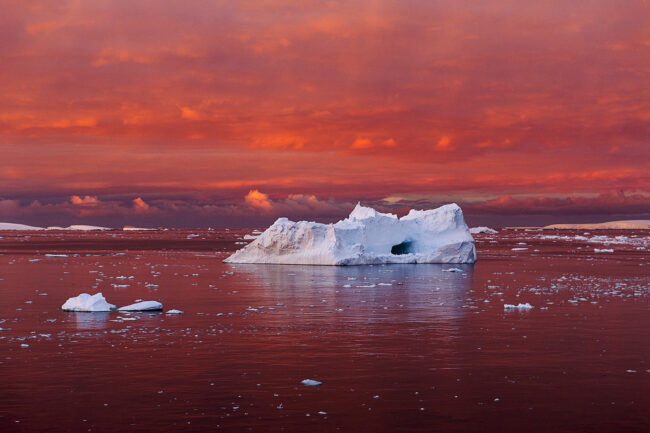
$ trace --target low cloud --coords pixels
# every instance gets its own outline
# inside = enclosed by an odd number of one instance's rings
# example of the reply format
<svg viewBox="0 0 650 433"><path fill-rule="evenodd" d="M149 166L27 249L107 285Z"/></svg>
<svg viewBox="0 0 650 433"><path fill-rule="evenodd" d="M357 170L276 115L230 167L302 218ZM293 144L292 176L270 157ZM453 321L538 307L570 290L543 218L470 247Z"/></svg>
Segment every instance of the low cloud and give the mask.
<svg viewBox="0 0 650 433"><path fill-rule="evenodd" d="M70 197L70 202L74 205L85 206L89 206L98 205L99 201L97 197L95 196L91 196L87 195L82 198L82 197L75 195L74 195Z"/></svg>
<svg viewBox="0 0 650 433"><path fill-rule="evenodd" d="M145 213L150 210L150 206L140 197L136 197L132 202L133 202L133 206L136 213Z"/></svg>
<svg viewBox="0 0 650 433"><path fill-rule="evenodd" d="M267 194L261 193L259 190L255 189L250 191L245 197L245 202L250 206L256 209L264 211L271 211L272 207Z"/></svg>

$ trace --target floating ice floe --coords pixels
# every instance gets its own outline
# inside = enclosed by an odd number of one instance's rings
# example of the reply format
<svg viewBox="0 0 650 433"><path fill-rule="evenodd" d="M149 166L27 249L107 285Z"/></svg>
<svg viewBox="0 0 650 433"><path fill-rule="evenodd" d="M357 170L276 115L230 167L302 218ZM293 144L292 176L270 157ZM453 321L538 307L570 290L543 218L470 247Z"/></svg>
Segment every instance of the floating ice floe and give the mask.
<svg viewBox="0 0 650 433"><path fill-rule="evenodd" d="M411 210L408 215L400 218L392 214L385 214L358 204L348 218L329 225L306 221L294 222L284 218L279 219L255 240L226 259L225 263L257 263L323 265L352 265L398 263L475 263L476 255L474 241L464 220L460 207L455 204L449 204L433 210Z"/></svg>
<svg viewBox="0 0 650 433"><path fill-rule="evenodd" d="M516 310L525 311L530 310L534 308L531 304L527 303L519 303L518 305L510 304L504 304L504 310L507 311Z"/></svg>
<svg viewBox="0 0 650 433"><path fill-rule="evenodd" d="M163 309L163 305L159 302L155 301L140 301L142 302L137 302L117 309L120 311L160 311Z"/></svg>
<svg viewBox="0 0 650 433"><path fill-rule="evenodd" d="M458 268L451 268L447 269L443 269L443 272L462 272L462 270Z"/></svg>
<svg viewBox="0 0 650 433"><path fill-rule="evenodd" d="M595 248L594 251L596 253L612 253L615 251L612 249L601 249Z"/></svg>
<svg viewBox="0 0 650 433"><path fill-rule="evenodd" d="M63 311L84 312L108 312L116 309L116 305L109 304L103 296L101 292L94 295L83 293L76 297L69 298L61 307Z"/></svg>
<svg viewBox="0 0 650 433"><path fill-rule="evenodd" d="M306 379L301 382L301 383L306 386L318 386L322 385L322 382L310 379Z"/></svg>
<svg viewBox="0 0 650 433"><path fill-rule="evenodd" d="M499 232L498 231L488 227L484 226L481 226L477 227L473 227L469 229L470 233L473 234L496 234Z"/></svg>

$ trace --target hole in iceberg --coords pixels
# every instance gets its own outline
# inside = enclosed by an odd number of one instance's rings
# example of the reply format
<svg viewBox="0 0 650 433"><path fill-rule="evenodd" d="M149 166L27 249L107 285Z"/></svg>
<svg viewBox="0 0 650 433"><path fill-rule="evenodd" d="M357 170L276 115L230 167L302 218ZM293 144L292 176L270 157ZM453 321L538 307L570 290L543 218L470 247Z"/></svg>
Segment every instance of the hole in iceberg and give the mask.
<svg viewBox="0 0 650 433"><path fill-rule="evenodd" d="M411 241L403 241L402 243L392 246L391 250L391 254L396 255L400 255L413 253L413 242Z"/></svg>

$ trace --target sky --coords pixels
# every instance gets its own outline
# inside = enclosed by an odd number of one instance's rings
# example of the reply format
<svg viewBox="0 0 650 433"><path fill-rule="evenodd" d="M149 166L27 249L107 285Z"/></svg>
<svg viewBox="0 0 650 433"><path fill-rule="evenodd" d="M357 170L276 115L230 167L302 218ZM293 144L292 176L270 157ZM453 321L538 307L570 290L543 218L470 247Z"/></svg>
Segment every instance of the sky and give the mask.
<svg viewBox="0 0 650 433"><path fill-rule="evenodd" d="M186 227L259 227L281 217L327 221L346 215L357 202L401 214L411 207L426 208L456 201L470 223L503 226L650 218L650 0L529 1L511 0L397 1L369 0L317 1L260 0L250 1L101 0L21 1L0 0L0 221L50 225L84 224Z"/></svg>

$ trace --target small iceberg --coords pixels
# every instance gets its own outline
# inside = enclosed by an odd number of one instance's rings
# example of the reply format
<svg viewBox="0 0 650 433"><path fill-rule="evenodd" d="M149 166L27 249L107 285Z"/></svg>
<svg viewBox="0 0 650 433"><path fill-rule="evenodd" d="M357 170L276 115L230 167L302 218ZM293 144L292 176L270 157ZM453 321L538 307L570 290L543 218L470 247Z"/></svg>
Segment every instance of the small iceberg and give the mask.
<svg viewBox="0 0 650 433"><path fill-rule="evenodd" d="M183 311L175 309L173 309L166 311L165 314L183 314Z"/></svg>
<svg viewBox="0 0 650 433"><path fill-rule="evenodd" d="M518 305L508 304L504 304L504 310L507 311L517 310L522 311L526 311L530 310L534 308L531 304L527 303L519 303Z"/></svg>
<svg viewBox="0 0 650 433"><path fill-rule="evenodd" d="M473 234L496 234L499 232L498 231L488 227L484 226L481 226L477 227L473 227L469 229L470 233Z"/></svg>
<svg viewBox="0 0 650 433"><path fill-rule="evenodd" d="M139 302L122 307L118 308L118 311L131 311L135 312L142 311L162 311L163 306L160 302L154 301L143 301Z"/></svg>
<svg viewBox="0 0 650 433"><path fill-rule="evenodd" d="M461 208L454 203L430 210L412 210L400 219L396 215L378 212L374 209L357 204L349 217L334 224L325 224L304 221L294 222L281 217L256 239L223 261L227 263L253 263L319 265L360 265L406 263L473 263L477 260L474 241L464 220Z"/></svg>
<svg viewBox="0 0 650 433"><path fill-rule="evenodd" d="M108 312L116 309L116 306L107 302L101 292L94 295L90 295L86 293L83 293L76 297L69 298L61 307L63 311L80 312Z"/></svg>
<svg viewBox="0 0 650 433"><path fill-rule="evenodd" d="M322 382L310 379L306 379L301 382L301 383L306 386L318 386L322 385Z"/></svg>

